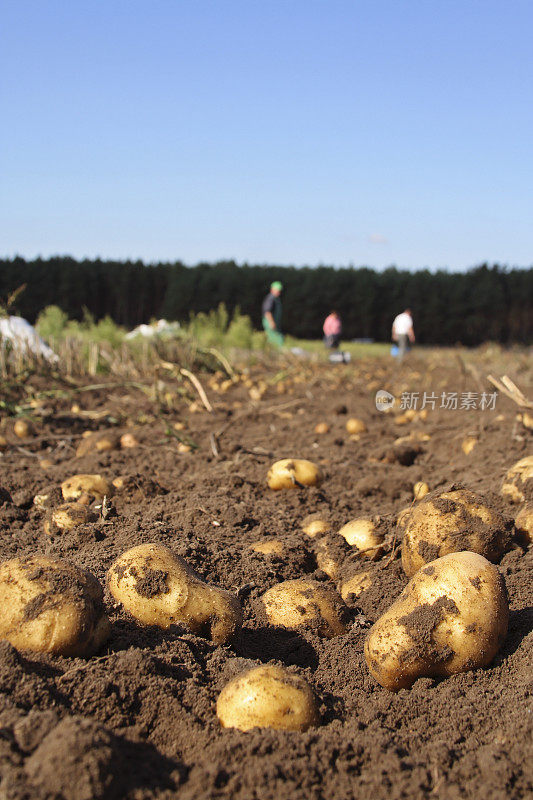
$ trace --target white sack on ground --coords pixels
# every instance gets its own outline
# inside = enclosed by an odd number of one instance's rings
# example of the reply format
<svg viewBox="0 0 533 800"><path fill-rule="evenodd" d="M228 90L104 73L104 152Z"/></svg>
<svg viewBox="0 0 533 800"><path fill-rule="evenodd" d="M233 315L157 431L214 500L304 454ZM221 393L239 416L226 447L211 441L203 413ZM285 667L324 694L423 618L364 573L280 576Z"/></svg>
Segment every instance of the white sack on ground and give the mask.
<svg viewBox="0 0 533 800"><path fill-rule="evenodd" d="M21 317L15 316L10 316L0 319L0 338L3 342L8 341L15 347L25 353L30 352L43 358L52 363L56 363L59 359L54 352L37 333L35 329L28 321Z"/></svg>

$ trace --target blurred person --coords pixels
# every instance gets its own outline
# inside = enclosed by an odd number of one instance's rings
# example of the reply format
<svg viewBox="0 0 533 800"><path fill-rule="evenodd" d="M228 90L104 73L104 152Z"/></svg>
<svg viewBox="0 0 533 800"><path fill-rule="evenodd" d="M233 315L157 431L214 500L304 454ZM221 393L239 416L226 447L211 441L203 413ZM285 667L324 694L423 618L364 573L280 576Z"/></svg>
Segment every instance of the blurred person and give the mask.
<svg viewBox="0 0 533 800"><path fill-rule="evenodd" d="M324 343L328 349L337 350L339 346L342 329L342 324L338 311L332 310L325 320L323 325Z"/></svg>
<svg viewBox="0 0 533 800"><path fill-rule="evenodd" d="M393 322L392 329L392 338L398 345L398 360L402 360L409 348L409 344L413 344L415 340L411 310L408 308L396 317Z"/></svg>
<svg viewBox="0 0 533 800"><path fill-rule="evenodd" d="M282 311L282 305L280 297L283 287L280 281L275 281L271 284L269 293L262 302L262 324L267 336L267 340L272 344L278 347L282 347L284 339L281 329Z"/></svg>

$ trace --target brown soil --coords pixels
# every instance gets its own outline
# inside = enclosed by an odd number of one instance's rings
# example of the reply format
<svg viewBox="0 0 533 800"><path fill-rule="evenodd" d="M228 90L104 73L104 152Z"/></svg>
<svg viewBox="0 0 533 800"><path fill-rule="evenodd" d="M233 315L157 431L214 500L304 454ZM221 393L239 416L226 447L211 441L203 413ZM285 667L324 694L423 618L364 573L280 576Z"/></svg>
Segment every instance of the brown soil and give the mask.
<svg viewBox="0 0 533 800"><path fill-rule="evenodd" d="M424 479L434 491L458 482L490 498L507 517L518 512L497 495L504 473L514 462L532 452L532 433L516 424L514 403L500 396L495 411L430 411L426 419L399 426L392 415L376 411L373 398L377 387L393 391L478 391L480 387L462 372L421 361L406 365L400 374L382 362L359 362L349 367L318 367L285 380L282 394L274 384L253 404L241 382L222 395L206 387L215 411L190 413L184 400L164 410L131 388L86 392L75 397L84 410L107 411L109 419L80 417L70 412L71 399L51 398L35 421L36 437L19 442L10 433L10 420L4 426L11 444L0 460L0 504L1 559L46 552L89 570L103 583L111 562L129 547L145 542L161 542L183 557L208 581L240 594L245 616L244 628L231 645L217 646L176 626L167 631L138 626L106 593L105 600L112 623L111 639L98 655L87 660L22 654L6 642L0 642L0 797L9 800L60 798L67 800L198 798L309 800L432 798L467 800L531 797L533 790L533 553L514 545L500 561L512 608L507 639L490 667L441 680L425 678L395 694L380 687L367 670L362 648L369 625L388 607L407 583L401 568L394 516L412 501L412 485ZM316 565L316 543L301 532L300 524L308 514L326 514L336 531L352 517L380 515L387 537L383 558L371 564L373 585L351 603L349 632L329 640L309 629L293 631L268 626L258 598L276 582L305 576L334 585ZM272 661L290 667L308 680L320 700L321 725L302 734L258 729L245 733L220 727L215 714L216 697L229 680L247 668ZM109 479L130 476L98 521L47 537L43 527L46 510L33 505L33 495L49 492L74 473L99 472ZM325 472L323 487L274 493L266 489L266 470L275 459L295 456L315 460ZM114 432L134 431L140 446L75 456L84 429L103 433L112 424ZM396 438L416 430L432 436L391 458ZM275 538L286 544L282 557L251 550L251 543ZM363 418L369 429L354 442L345 431L346 413ZM336 550L343 574L354 574L360 563L344 545ZM172 424L180 419L187 427L177 435L199 446L190 452L179 452ZM461 450L462 438L473 433L480 440L468 457ZM331 426L324 436L313 433L320 420ZM38 461L45 456L54 464L44 470ZM256 381L269 376L257 368Z"/></svg>

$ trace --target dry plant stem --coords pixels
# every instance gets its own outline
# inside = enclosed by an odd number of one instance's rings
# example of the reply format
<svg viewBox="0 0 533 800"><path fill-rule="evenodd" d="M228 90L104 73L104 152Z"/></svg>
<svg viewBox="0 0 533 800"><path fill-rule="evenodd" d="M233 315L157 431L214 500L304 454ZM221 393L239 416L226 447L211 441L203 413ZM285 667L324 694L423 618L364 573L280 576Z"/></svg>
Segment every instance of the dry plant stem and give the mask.
<svg viewBox="0 0 533 800"><path fill-rule="evenodd" d="M189 379L198 392L201 400L206 409L210 413L212 413L213 409L202 386L200 382L193 373L188 370L184 368L180 368L180 373Z"/></svg>
<svg viewBox="0 0 533 800"><path fill-rule="evenodd" d="M235 373L228 360L216 349L211 347L207 351L215 357L222 365L226 371L229 376L234 377Z"/></svg>
<svg viewBox="0 0 533 800"><path fill-rule="evenodd" d="M303 399L299 398L276 406L272 406L261 408L254 404L249 408L240 414L237 415L228 421L216 434L217 440L236 422L254 413L260 414L269 413L274 413L282 409L304 402Z"/></svg>
<svg viewBox="0 0 533 800"><path fill-rule="evenodd" d="M533 401L529 400L509 377L505 375L499 380L488 374L487 378L498 390L512 400L520 407L529 408L533 408Z"/></svg>

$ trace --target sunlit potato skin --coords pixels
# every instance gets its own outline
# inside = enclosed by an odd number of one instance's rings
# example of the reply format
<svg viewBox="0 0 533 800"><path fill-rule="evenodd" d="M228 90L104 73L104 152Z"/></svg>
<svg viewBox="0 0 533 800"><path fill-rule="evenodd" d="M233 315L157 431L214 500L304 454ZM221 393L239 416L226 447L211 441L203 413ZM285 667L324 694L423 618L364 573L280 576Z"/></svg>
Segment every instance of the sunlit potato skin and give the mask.
<svg viewBox="0 0 533 800"><path fill-rule="evenodd" d="M310 687L304 679L281 667L274 665L264 665L250 670L238 676L225 686L218 697L217 706L217 717L224 728L236 728L242 731L247 731L257 727L296 732L301 732L319 724L319 714L315 697Z"/></svg>
<svg viewBox="0 0 533 800"><path fill-rule="evenodd" d="M382 686L392 691L410 687L418 678L446 676L487 666L493 659L506 637L509 613L507 594L503 579L497 568L481 555L470 552L461 552L444 556L428 564L414 576L391 607L381 616L368 633L364 648L366 662L371 673Z"/></svg>
<svg viewBox="0 0 533 800"><path fill-rule="evenodd" d="M45 556L10 559L0 564L0 639L6 639L15 647L23 651L50 653L65 656L89 656L98 650L108 638L110 631L110 624L103 605L103 590L96 578L91 574L66 561Z"/></svg>
<svg viewBox="0 0 533 800"><path fill-rule="evenodd" d="M510 545L510 525L496 509L489 506L483 497L465 489L458 489L425 498L415 505L406 518L402 543L402 567L409 578L425 565L439 557L455 552L467 550L478 553L493 562L498 562Z"/></svg>
<svg viewBox="0 0 533 800"><path fill-rule="evenodd" d="M61 484L61 489L63 497L66 501L77 501L82 495L88 495L96 499L101 500L105 496L111 496L113 493L113 486L102 476L98 474L77 474L66 480Z"/></svg>
<svg viewBox="0 0 533 800"><path fill-rule="evenodd" d="M225 590L204 583L184 560L163 545L157 544L142 544L127 551L116 560L108 571L108 587L114 598L123 605L124 609L142 624L167 629L173 624L183 625L192 633L206 636L219 645L228 642L242 625L242 609L237 596Z"/></svg>
<svg viewBox="0 0 533 800"><path fill-rule="evenodd" d="M515 530L521 544L526 547L531 545L533 542L533 501L524 504L515 518Z"/></svg>
<svg viewBox="0 0 533 800"><path fill-rule="evenodd" d="M310 626L321 636L329 638L346 633L347 625L345 621L347 609L338 593L333 589L319 582L308 579L298 579L285 581L272 587L263 594L262 599L266 614L271 624L295 630L301 626Z"/></svg>
<svg viewBox="0 0 533 800"><path fill-rule="evenodd" d="M377 559L381 556L383 551L382 546L384 538L374 520L367 518L356 518L345 524L339 531L339 535L343 537L349 545L355 548L363 555L367 558L373 560Z"/></svg>
<svg viewBox="0 0 533 800"><path fill-rule="evenodd" d="M274 463L270 468L267 475L267 483L270 489L276 491L287 489L292 489L304 486L317 486L322 482L323 476L319 468L311 461L304 459L283 459Z"/></svg>

